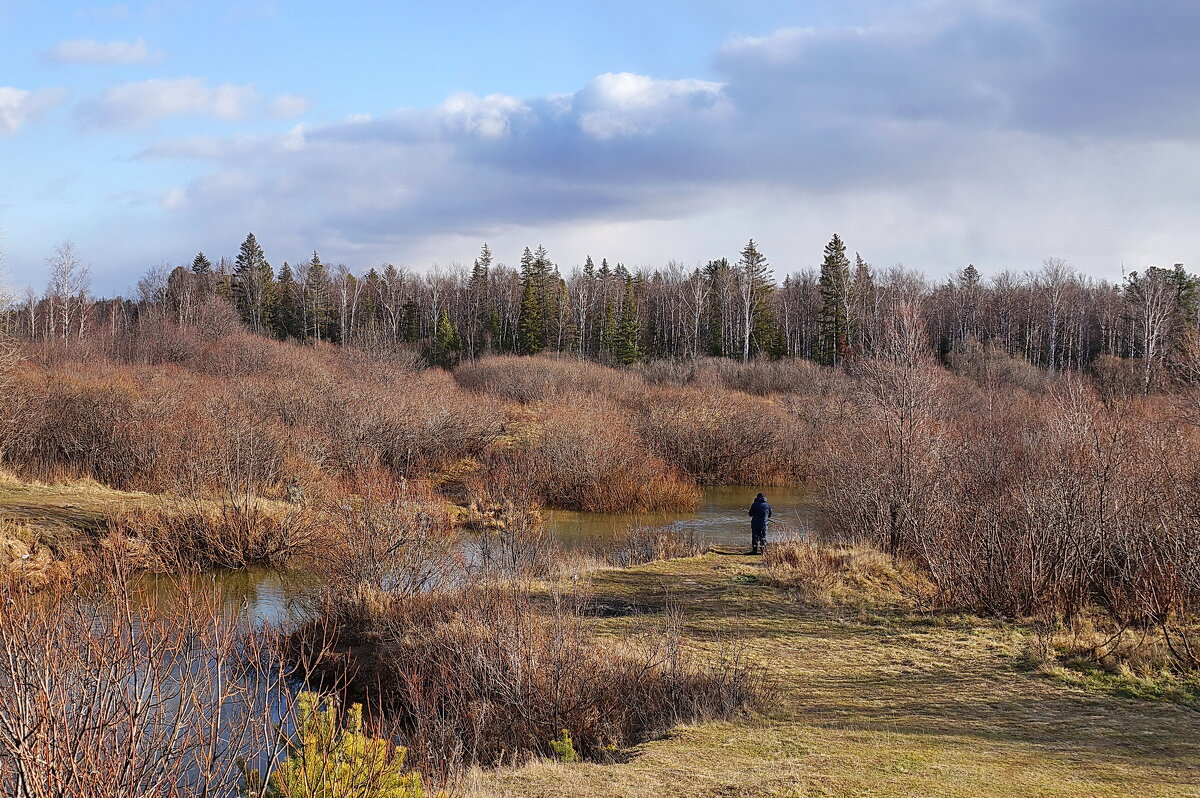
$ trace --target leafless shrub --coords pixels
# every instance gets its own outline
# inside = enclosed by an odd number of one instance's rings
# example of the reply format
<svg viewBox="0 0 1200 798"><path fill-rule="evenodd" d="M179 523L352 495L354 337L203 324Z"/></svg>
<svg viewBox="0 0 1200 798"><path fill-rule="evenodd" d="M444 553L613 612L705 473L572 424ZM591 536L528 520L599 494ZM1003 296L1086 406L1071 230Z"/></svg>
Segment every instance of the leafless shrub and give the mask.
<svg viewBox="0 0 1200 798"><path fill-rule="evenodd" d="M521 446L499 454L493 481L515 482L527 486L548 506L592 512L649 511L691 507L700 499L698 489L662 459L653 455L616 408L595 403L574 402L568 405L538 405L539 421L532 437ZM509 486L497 483L492 490L503 492Z"/></svg>
<svg viewBox="0 0 1200 798"><path fill-rule="evenodd" d="M688 528L649 527L633 526L596 549L595 553L602 559L617 567L628 567L663 560L692 557L702 555L706 549L696 530Z"/></svg>
<svg viewBox="0 0 1200 798"><path fill-rule="evenodd" d="M415 595L393 603L369 625L338 637L338 667L347 664L356 677L353 688L375 696L417 765L443 782L471 763L495 765L533 754L550 754L549 742L568 729L581 756L601 759L612 746L625 747L663 732L676 723L728 717L756 698L761 682L734 654L715 669L701 665L681 647L677 625L669 615L639 636L622 641L597 640L578 611L581 596L557 595L544 599L515 583L502 586L482 586L465 590Z"/></svg>
<svg viewBox="0 0 1200 798"><path fill-rule="evenodd" d="M299 556L311 555L321 521L314 512L251 498L220 502L199 501L163 503L156 507L121 510L106 520L109 535L129 539L124 545L128 553L147 567L161 573L174 573L195 568L241 568L254 565L280 567Z"/></svg>
<svg viewBox="0 0 1200 798"><path fill-rule="evenodd" d="M806 471L808 462L803 446L807 441L804 430L782 405L774 401L725 391L703 391L693 388L659 390L645 398L645 414L638 421L640 434L660 457L681 468L699 482L717 484L789 484Z"/></svg>
<svg viewBox="0 0 1200 798"><path fill-rule="evenodd" d="M502 580L526 577L540 578L550 575L557 567L563 554L560 542L542 522L540 513L526 502L516 503L510 500L485 500L481 504L495 508L485 522L476 525L476 534L470 539L478 569L484 578Z"/></svg>
<svg viewBox="0 0 1200 798"><path fill-rule="evenodd" d="M366 496L342 505L329 505L319 509L322 528L319 555L311 561L325 585L318 600L322 614L348 626L378 614L397 599L456 584L468 570L461 542L446 511L425 489L403 482L385 482L372 485Z"/></svg>
<svg viewBox="0 0 1200 798"><path fill-rule="evenodd" d="M98 589L53 591L31 596L21 589L6 588L0 618L0 784L5 794L27 798L82 796L93 798L152 795L233 795L242 784L241 756L271 767L287 745L275 722L291 715L291 695L286 683L290 675L273 648L270 635L246 629L211 596L181 582L173 600L161 601L130 589L124 575L110 572Z"/></svg>
<svg viewBox="0 0 1200 798"><path fill-rule="evenodd" d="M608 368L592 362L566 357L531 357L499 356L460 365L454 372L455 378L462 387L472 391L489 394L525 404L565 395L577 395L613 397L638 392L645 384L635 373Z"/></svg>
<svg viewBox="0 0 1200 798"><path fill-rule="evenodd" d="M857 398L861 409L828 434L820 495L826 518L825 533L837 541L866 541L919 565L929 574L944 602L984 613L1070 623L1086 611L1103 611L1111 634L1156 628L1179 668L1194 669L1200 665L1192 636L1185 632L1200 607L1200 530L1195 511L1200 495L1195 453L1199 441L1192 426L1178 423L1180 409L1172 403L1153 399L1103 400L1080 378L1061 378L1046 397L1037 397L1007 385L956 386L944 377L907 369L862 373Z"/></svg>

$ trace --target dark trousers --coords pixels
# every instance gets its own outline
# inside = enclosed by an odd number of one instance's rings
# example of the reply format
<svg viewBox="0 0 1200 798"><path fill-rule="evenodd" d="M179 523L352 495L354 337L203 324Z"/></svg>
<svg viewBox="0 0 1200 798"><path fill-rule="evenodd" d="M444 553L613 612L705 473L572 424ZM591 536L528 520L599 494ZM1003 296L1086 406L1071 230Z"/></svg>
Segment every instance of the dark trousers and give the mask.
<svg viewBox="0 0 1200 798"><path fill-rule="evenodd" d="M765 527L759 528L752 527L752 548L757 551L765 550L765 548L767 541L767 530Z"/></svg>

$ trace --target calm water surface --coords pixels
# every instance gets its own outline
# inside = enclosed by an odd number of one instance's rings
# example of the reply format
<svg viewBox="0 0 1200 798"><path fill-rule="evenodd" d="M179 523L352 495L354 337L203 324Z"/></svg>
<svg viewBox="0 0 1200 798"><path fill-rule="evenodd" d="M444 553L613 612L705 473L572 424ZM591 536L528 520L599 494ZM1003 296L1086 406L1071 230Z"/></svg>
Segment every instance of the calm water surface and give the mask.
<svg viewBox="0 0 1200 798"><path fill-rule="evenodd" d="M587 548L603 543L633 526L663 527L694 531L705 544L750 546L748 509L759 488L752 486L707 487L696 511L646 514L604 514L551 510L544 513L547 526L567 549ZM306 587L311 587L313 577L309 574L261 569L247 569L238 571L214 571L203 575L202 579L211 579L232 612L245 608L247 620L253 623L285 624L296 617L295 597ZM806 535L817 528L817 516L811 490L803 487L762 489L773 508L771 535ZM148 587L170 593L174 588L170 578L142 577Z"/></svg>
<svg viewBox="0 0 1200 798"><path fill-rule="evenodd" d="M567 548L585 547L603 542L633 526L665 527L695 531L703 542L718 545L750 545L749 506L760 489L752 486L718 486L705 488L700 504L694 512L655 514L604 514L551 510L546 513L547 525ZM806 535L816 528L817 518L811 490L803 487L786 487L762 489L773 509L771 532L778 534Z"/></svg>

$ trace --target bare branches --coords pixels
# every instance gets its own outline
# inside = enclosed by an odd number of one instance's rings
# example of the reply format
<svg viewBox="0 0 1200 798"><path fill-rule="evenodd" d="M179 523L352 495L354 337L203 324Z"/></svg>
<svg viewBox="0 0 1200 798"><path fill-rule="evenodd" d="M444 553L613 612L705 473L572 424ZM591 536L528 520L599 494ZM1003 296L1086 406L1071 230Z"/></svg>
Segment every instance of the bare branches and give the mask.
<svg viewBox="0 0 1200 798"><path fill-rule="evenodd" d="M6 607L0 614L0 784L6 794L26 798L81 796L133 798L144 795L234 795L243 780L238 757L258 758L268 765L277 760L286 742L278 733L277 720L291 717L291 696L286 683L289 674L264 634L246 629L213 596L182 580L169 600L129 588L126 574L114 571L103 582L103 590L54 593L32 597L19 590L5 590Z"/></svg>

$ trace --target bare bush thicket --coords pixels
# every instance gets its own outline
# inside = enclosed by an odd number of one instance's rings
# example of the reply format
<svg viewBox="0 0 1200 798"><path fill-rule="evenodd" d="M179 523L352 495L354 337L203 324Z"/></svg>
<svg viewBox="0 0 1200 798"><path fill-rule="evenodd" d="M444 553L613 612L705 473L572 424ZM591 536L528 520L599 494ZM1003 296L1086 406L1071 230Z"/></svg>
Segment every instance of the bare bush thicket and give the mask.
<svg viewBox="0 0 1200 798"><path fill-rule="evenodd" d="M55 591L30 597L22 588L4 590L5 609L0 614L0 784L5 794L23 798L121 798L148 795L235 795L243 783L241 756L270 769L289 742L276 723L291 716L290 670L283 667L269 635L244 628L209 594L183 582L169 601L131 589L122 573L110 573L98 589Z"/></svg>
<svg viewBox="0 0 1200 798"><path fill-rule="evenodd" d="M159 573L180 573L196 568L243 568L249 566L283 567L296 557L313 556L316 543L325 537L322 521L315 512L252 498L242 498L223 502L185 501L144 508L118 510L106 520L108 534L113 537L111 545L122 547L127 555Z"/></svg>
<svg viewBox="0 0 1200 798"><path fill-rule="evenodd" d="M639 527L635 526L616 536L594 552L598 559L619 567L628 567L663 560L700 556L706 548L695 529L678 529L659 527Z"/></svg>
<svg viewBox="0 0 1200 798"><path fill-rule="evenodd" d="M581 756L596 758L664 732L676 723L728 717L753 701L761 686L757 677L747 671L734 652L717 667L700 663L684 651L670 615L652 621L641 635L621 640L597 639L579 612L584 597L571 595L538 596L517 582L411 596L395 602L354 629L336 629L333 665L356 674L352 689L377 698L414 764L444 781L471 764L494 765L550 753L550 742L567 728ZM332 632L322 623L316 637L328 640Z"/></svg>
<svg viewBox="0 0 1200 798"><path fill-rule="evenodd" d="M1200 664L1187 621L1200 607L1200 530L1195 508L1200 506L1200 472L1196 464L1200 438L1169 403L1147 399L1103 401L1085 381L1074 377L1057 381L1048 395L1038 396L1009 385L982 386L959 381L937 369L887 363L864 366L852 398L858 410L827 437L822 453L821 497L828 535L839 540L868 542L923 566L947 602L990 614L1070 620L1091 608L1103 609L1118 634L1130 629L1156 629L1168 640L1177 664L1190 669Z"/></svg>

